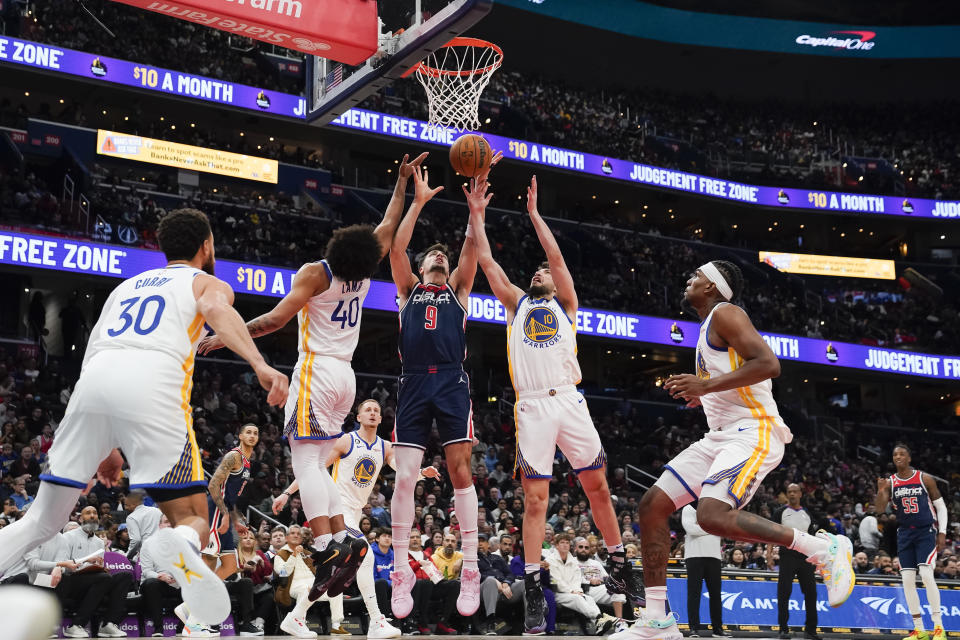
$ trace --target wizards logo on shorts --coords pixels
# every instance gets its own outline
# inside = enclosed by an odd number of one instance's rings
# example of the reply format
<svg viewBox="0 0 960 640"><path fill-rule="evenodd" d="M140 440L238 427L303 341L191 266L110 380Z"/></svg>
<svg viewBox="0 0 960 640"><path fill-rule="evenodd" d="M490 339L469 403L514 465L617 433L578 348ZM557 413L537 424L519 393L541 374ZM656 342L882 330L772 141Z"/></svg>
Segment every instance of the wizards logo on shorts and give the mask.
<svg viewBox="0 0 960 640"><path fill-rule="evenodd" d="M357 462L353 471L352 481L357 486L363 488L370 486L374 479L374 475L376 468L376 464L372 458L364 457Z"/></svg>
<svg viewBox="0 0 960 640"><path fill-rule="evenodd" d="M529 310L523 322L523 329L526 343L539 348L551 346L559 340L559 325L557 316L550 308L537 306Z"/></svg>

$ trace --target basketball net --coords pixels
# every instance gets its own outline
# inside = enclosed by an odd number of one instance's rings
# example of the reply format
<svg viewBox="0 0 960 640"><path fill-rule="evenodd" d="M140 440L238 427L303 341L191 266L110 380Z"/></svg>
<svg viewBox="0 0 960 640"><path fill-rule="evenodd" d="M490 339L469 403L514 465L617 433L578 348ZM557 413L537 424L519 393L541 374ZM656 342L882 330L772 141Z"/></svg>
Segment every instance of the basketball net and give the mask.
<svg viewBox="0 0 960 640"><path fill-rule="evenodd" d="M431 127L447 127L459 130L477 131L480 126L478 114L480 95L488 84L491 76L502 64L503 52L497 45L475 38L457 37L427 56L425 60L413 68L427 95L429 111L428 121Z"/></svg>

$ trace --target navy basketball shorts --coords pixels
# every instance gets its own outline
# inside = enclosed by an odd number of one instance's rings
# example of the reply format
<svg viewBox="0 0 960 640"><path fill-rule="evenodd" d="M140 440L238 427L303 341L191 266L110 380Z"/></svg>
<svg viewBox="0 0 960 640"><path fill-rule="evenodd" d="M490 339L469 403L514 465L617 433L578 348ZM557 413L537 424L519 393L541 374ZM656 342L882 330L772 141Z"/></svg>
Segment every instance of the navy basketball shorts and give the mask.
<svg viewBox="0 0 960 640"><path fill-rule="evenodd" d="M415 447L426 450L434 420L443 446L461 442L472 442L474 435L472 416L472 402L470 398L469 376L458 366L454 368L436 370L431 373L403 373L400 379L395 427L392 439L395 445Z"/></svg>
<svg viewBox="0 0 960 640"><path fill-rule="evenodd" d="M897 530L897 539L898 553L901 569L910 569L917 570L919 565L934 565L937 557L937 532L933 526L925 527L901 527Z"/></svg>
<svg viewBox="0 0 960 640"><path fill-rule="evenodd" d="M208 555L218 556L223 553L229 553L235 551L236 547L234 535L234 528L235 524L231 518L230 526L225 534L220 534L218 531L223 515L208 495L208 514L210 525L210 533L207 547L201 553Z"/></svg>

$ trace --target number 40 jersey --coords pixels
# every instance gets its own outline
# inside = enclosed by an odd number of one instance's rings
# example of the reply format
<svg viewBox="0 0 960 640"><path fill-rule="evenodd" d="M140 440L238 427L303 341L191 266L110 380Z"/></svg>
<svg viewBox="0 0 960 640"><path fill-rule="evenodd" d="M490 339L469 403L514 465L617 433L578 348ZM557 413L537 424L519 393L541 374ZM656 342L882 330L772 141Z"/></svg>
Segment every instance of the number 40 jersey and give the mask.
<svg viewBox="0 0 960 640"><path fill-rule="evenodd" d="M306 354L336 358L348 362L352 361L355 349L358 343L362 306L370 287L370 279L348 282L333 276L325 260L320 263L324 268L330 281L329 289L311 298L298 315L299 333L298 348L301 360Z"/></svg>

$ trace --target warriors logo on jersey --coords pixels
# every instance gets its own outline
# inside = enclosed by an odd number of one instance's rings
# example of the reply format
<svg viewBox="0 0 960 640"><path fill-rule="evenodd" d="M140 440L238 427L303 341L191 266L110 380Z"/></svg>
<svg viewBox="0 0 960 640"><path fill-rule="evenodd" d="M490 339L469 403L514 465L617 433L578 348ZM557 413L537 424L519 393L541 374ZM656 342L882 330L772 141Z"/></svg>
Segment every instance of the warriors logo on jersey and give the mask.
<svg viewBox="0 0 960 640"><path fill-rule="evenodd" d="M696 354L696 361L697 377L701 379L706 380L710 378L710 374L707 367L702 351L698 348Z"/></svg>
<svg viewBox="0 0 960 640"><path fill-rule="evenodd" d="M363 457L355 464L352 478L352 482L358 487L365 488L371 485L377 471L377 464L372 457Z"/></svg>
<svg viewBox="0 0 960 640"><path fill-rule="evenodd" d="M534 343L538 346L550 346L559 340L558 336L559 328L557 316L550 308L538 306L529 309L523 322L523 331L527 344Z"/></svg>

